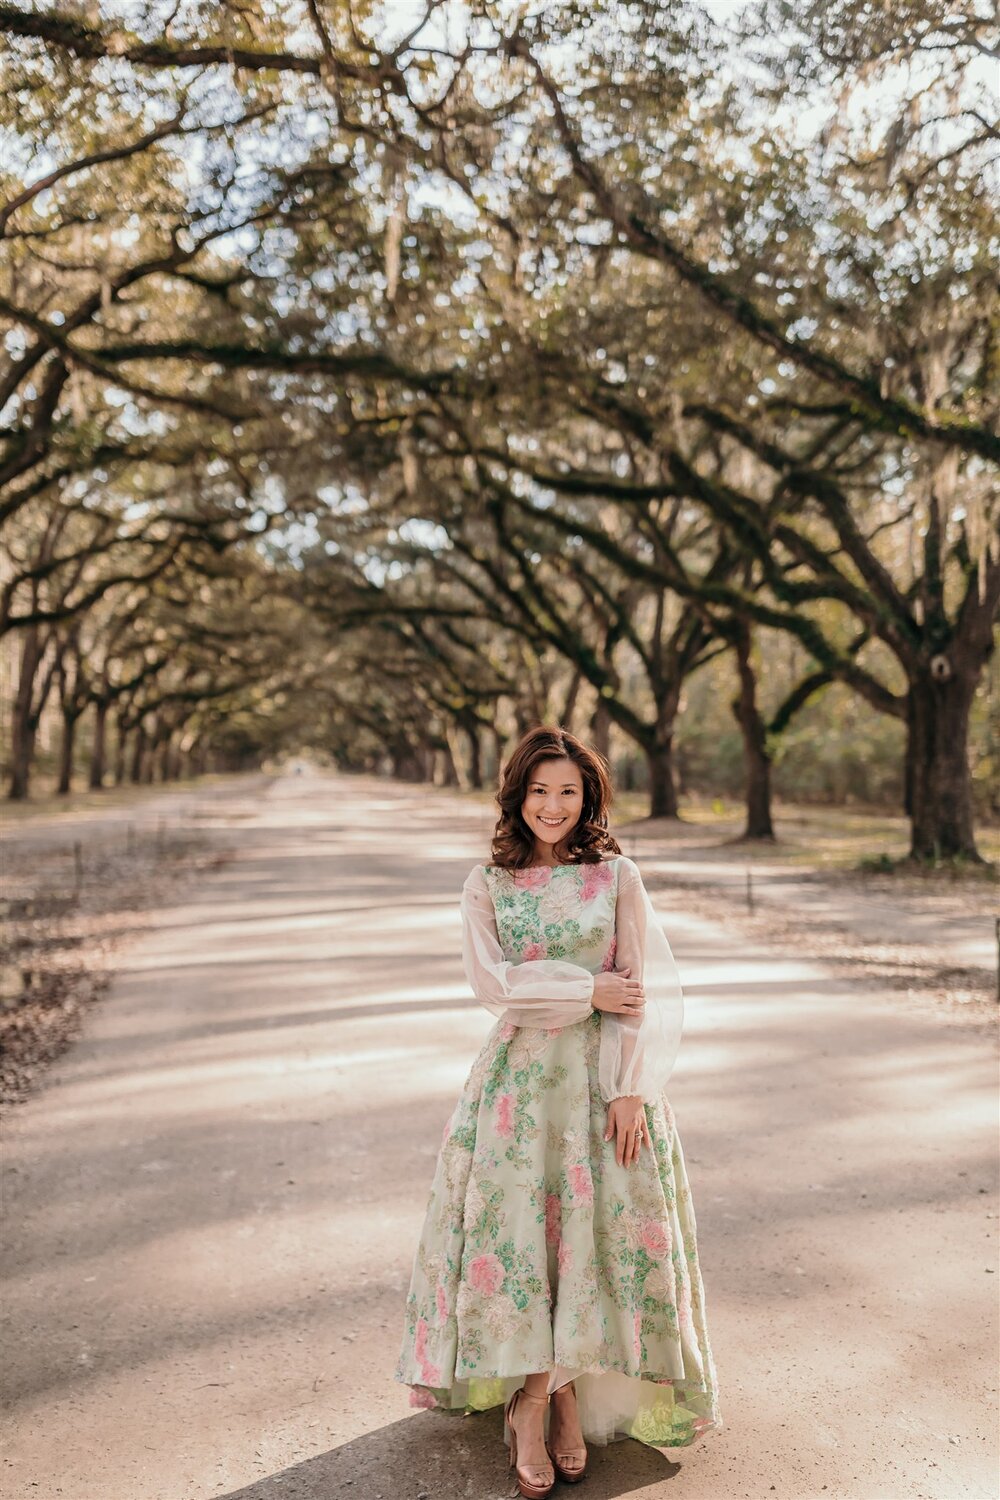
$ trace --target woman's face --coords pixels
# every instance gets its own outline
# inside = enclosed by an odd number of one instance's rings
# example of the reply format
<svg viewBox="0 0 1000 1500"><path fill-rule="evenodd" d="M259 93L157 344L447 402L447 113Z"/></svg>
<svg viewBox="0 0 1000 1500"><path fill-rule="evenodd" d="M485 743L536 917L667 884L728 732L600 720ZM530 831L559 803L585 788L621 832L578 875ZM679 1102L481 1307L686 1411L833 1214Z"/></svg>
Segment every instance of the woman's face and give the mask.
<svg viewBox="0 0 1000 1500"><path fill-rule="evenodd" d="M565 839L581 817L583 805L583 783L580 767L566 756L541 761L535 765L527 784L525 798L521 807L522 817L538 843L554 845Z"/></svg>

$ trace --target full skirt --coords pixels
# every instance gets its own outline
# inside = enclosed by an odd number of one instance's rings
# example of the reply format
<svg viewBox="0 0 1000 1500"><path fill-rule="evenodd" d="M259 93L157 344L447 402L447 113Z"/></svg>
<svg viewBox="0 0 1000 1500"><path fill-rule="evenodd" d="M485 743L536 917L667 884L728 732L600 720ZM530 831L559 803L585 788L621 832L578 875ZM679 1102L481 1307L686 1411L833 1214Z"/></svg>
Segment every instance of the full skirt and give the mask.
<svg viewBox="0 0 1000 1500"><path fill-rule="evenodd" d="M696 1223L680 1139L667 1097L644 1107L648 1139L633 1166L617 1164L614 1139L604 1140L608 1112L597 1083L601 1016L595 1011L586 1020L552 1031L496 1023L474 1062L443 1134L405 1306L404 1337L394 1378L411 1387L410 1404L470 1413L502 1405L528 1373L550 1371L549 1390L575 1379L584 1439L597 1445L628 1436L657 1447L682 1447L721 1425L696 1240Z"/></svg>

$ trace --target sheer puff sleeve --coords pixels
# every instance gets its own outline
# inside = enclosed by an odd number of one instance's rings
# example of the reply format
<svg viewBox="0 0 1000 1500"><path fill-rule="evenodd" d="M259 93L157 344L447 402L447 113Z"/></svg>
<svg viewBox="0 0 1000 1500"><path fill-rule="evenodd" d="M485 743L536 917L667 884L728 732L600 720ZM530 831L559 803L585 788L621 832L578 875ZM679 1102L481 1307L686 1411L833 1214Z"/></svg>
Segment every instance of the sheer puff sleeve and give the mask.
<svg viewBox="0 0 1000 1500"><path fill-rule="evenodd" d="M583 1020L591 1013L594 976L588 969L562 960L534 960L516 964L507 960L499 941L493 904L482 867L477 866L468 876L463 887L461 903L463 968L478 1001L488 1010L515 1026L552 1029Z"/></svg>
<svg viewBox="0 0 1000 1500"><path fill-rule="evenodd" d="M643 979L646 1003L639 1018L602 1011L599 1063L599 1082L602 1099L606 1102L625 1095L634 1095L653 1105L662 1093L677 1058L683 1026L683 997L678 970L668 942L634 861L621 855L616 911L616 970L631 967L631 977Z"/></svg>

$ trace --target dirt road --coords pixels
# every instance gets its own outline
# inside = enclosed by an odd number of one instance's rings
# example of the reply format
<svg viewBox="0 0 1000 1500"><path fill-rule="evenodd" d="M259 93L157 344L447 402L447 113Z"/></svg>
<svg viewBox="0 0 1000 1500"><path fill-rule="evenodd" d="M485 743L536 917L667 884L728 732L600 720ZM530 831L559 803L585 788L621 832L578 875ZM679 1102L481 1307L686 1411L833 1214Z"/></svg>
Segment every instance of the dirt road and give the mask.
<svg viewBox="0 0 1000 1500"><path fill-rule="evenodd" d="M89 1016L85 1035L8 1125L4 1161L6 1441L0 1471L3 1500L342 1500L491 1500L511 1493L498 1411L466 1419L413 1410L392 1376L412 1255L443 1126L491 1016L471 1002L458 959L458 892L467 869L488 850L490 811L441 791L309 774L278 781L235 835L235 858L196 886L129 949L111 995ZM672 1459L631 1441L593 1450L588 1496L683 1496L685 1500L985 1500L995 1492L997 1326L995 1052L986 1036L832 974L800 952L753 949L716 921L685 915L657 896L685 983L688 1029L670 1092L691 1175L725 1431Z"/></svg>

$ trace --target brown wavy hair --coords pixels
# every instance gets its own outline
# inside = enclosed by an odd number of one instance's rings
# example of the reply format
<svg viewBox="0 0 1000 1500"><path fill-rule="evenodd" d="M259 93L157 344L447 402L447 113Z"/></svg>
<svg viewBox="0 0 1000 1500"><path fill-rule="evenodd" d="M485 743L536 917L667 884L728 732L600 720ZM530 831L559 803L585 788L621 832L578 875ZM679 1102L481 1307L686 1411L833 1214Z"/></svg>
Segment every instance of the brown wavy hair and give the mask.
<svg viewBox="0 0 1000 1500"><path fill-rule="evenodd" d="M563 863L590 864L600 862L604 853L621 854L620 846L608 830L608 810L613 799L609 765L604 757L561 726L535 726L524 734L501 770L499 787L495 797L500 813L492 839L492 863L501 868L515 870L528 867L535 863L535 841L520 812L534 771L540 761L565 757L579 766L583 785L583 803L580 818L567 835L553 847Z"/></svg>

